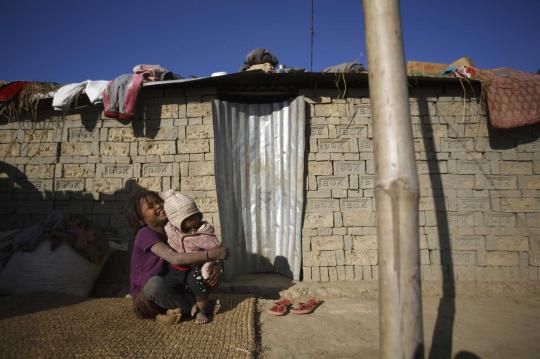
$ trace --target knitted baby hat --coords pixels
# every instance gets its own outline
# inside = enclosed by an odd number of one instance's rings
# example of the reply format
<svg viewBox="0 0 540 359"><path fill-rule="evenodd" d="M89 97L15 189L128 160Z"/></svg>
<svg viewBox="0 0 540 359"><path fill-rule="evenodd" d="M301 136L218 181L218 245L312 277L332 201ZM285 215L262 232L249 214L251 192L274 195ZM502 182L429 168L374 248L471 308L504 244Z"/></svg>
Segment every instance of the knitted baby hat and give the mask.
<svg viewBox="0 0 540 359"><path fill-rule="evenodd" d="M178 229L181 230L181 225L184 220L192 215L200 212L195 201L190 197L181 193L172 190L168 190L160 194L164 202L164 209L168 218L169 222Z"/></svg>

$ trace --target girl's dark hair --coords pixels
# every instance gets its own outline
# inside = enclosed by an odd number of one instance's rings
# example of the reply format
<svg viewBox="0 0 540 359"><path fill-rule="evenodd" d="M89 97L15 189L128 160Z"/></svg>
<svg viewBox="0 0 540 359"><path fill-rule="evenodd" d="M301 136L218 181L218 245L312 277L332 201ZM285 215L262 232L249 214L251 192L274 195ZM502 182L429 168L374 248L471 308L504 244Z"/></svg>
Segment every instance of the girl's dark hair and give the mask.
<svg viewBox="0 0 540 359"><path fill-rule="evenodd" d="M144 226L143 219L140 207L143 200L151 205L157 203L163 203L162 198L156 192L147 190L141 190L132 195L128 202L127 210L127 214L128 220L130 224L135 231Z"/></svg>

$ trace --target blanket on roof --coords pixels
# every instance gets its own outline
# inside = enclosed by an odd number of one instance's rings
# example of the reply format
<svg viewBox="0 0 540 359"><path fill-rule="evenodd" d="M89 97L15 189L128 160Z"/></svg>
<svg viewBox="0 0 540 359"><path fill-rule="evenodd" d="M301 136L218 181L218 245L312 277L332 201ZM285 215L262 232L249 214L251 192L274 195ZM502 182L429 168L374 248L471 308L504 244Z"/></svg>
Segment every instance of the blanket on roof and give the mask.
<svg viewBox="0 0 540 359"><path fill-rule="evenodd" d="M496 128L512 128L530 125L540 122L540 75L532 74L504 67L490 70L478 70L478 76L483 82L483 88L486 93L490 122Z"/></svg>
<svg viewBox="0 0 540 359"><path fill-rule="evenodd" d="M0 86L0 100L1 102L13 100L25 87L31 84L31 82L25 81L14 81Z"/></svg>

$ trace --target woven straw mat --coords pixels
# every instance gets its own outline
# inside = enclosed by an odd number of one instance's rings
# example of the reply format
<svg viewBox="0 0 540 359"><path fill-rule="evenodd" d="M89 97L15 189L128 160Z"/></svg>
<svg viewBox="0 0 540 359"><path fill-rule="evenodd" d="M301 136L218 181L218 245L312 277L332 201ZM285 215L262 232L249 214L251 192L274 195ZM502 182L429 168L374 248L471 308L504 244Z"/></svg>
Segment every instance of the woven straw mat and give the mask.
<svg viewBox="0 0 540 359"><path fill-rule="evenodd" d="M40 294L31 296L20 296L0 297L0 358L191 358L253 358L255 351L255 321L256 299L250 296L226 294L215 295L219 301L215 308L212 322L205 325L196 324L194 320L186 320L174 325L159 324L152 320L141 320L136 318L131 309L131 300L126 298L104 298L100 299L78 298L54 294Z"/></svg>

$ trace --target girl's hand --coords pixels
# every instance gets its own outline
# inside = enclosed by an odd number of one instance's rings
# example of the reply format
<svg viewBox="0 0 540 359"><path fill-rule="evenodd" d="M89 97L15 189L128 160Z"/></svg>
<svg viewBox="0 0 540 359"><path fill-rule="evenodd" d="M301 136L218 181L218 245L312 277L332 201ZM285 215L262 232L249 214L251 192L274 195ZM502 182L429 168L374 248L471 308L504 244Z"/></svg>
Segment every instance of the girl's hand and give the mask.
<svg viewBox="0 0 540 359"><path fill-rule="evenodd" d="M207 251L209 261L210 260L226 260L229 256L229 252L228 248L224 247L218 246Z"/></svg>

